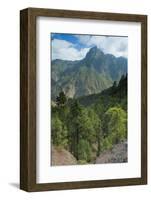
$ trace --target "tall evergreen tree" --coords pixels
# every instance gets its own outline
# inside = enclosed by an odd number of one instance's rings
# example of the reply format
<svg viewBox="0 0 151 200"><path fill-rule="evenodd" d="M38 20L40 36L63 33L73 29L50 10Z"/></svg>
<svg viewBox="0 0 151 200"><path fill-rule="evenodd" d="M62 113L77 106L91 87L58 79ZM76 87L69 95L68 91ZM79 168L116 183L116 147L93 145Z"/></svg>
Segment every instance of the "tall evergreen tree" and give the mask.
<svg viewBox="0 0 151 200"><path fill-rule="evenodd" d="M69 123L68 124L69 132L69 136L70 150L77 159L78 159L78 151L79 135L79 122L78 117L80 116L82 109L82 108L78 101L76 99L71 105L69 119L68 118Z"/></svg>
<svg viewBox="0 0 151 200"><path fill-rule="evenodd" d="M60 95L56 97L56 104L59 106L64 106L66 104L67 100L67 98L64 92L62 91L58 94Z"/></svg>

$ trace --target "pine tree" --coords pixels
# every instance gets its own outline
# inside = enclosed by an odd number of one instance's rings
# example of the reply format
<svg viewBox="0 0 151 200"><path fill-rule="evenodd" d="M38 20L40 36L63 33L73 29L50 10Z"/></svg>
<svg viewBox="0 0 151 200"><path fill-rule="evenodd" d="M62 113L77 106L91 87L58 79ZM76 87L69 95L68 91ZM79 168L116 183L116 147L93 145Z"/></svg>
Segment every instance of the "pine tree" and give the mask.
<svg viewBox="0 0 151 200"><path fill-rule="evenodd" d="M66 127L59 118L58 116L54 116L52 119L52 140L54 145L66 148L67 146L67 129Z"/></svg>
<svg viewBox="0 0 151 200"><path fill-rule="evenodd" d="M73 153L73 154L78 160L78 151L79 135L79 124L78 117L80 116L82 108L78 101L76 99L71 105L69 118L68 121L69 136L70 152Z"/></svg>
<svg viewBox="0 0 151 200"><path fill-rule="evenodd" d="M64 106L66 104L67 100L67 98L64 92L62 91L58 94L60 95L56 97L56 104L59 106Z"/></svg>
<svg viewBox="0 0 151 200"><path fill-rule="evenodd" d="M112 87L115 88L117 87L117 83L118 82L114 81Z"/></svg>

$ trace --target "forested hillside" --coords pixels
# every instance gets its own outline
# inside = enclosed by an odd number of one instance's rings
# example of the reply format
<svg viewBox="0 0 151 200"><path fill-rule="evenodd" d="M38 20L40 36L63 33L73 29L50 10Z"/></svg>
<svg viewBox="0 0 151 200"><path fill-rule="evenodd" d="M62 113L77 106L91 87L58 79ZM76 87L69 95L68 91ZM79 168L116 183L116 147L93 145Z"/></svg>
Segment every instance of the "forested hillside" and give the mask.
<svg viewBox="0 0 151 200"><path fill-rule="evenodd" d="M123 74L118 82L114 81L111 87L97 94L89 95L81 97L73 98L68 97L63 90L59 94L53 101L53 103L51 106L52 117L51 121L52 133L52 137L53 151L60 152L58 151L64 152L65 149L65 154L61 155L67 155L66 164L77 164L98 163L102 163L101 155L107 155L104 153L110 152L110 156L107 162L112 162L113 158L115 162L127 162L127 146L121 146L126 143L127 139L127 75ZM118 148L121 148L123 152L120 156L124 155L124 159L116 159L116 155L113 152L117 151ZM55 155L53 154L51 159L55 160ZM55 161L51 164L55 165ZM69 157L73 159L70 161ZM67 154L68 151L71 155Z"/></svg>

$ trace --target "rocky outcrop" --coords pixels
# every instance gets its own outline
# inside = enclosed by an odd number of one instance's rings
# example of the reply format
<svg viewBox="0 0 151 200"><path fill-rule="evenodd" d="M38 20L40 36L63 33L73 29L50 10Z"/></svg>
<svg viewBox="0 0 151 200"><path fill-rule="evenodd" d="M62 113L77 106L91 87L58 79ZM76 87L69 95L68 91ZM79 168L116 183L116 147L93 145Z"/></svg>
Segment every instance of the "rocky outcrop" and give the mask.
<svg viewBox="0 0 151 200"><path fill-rule="evenodd" d="M95 162L96 164L111 163L122 163L127 162L128 158L127 157L127 143L125 142L123 143L117 144L113 146L112 150L108 150L101 153L99 157L98 156Z"/></svg>
<svg viewBox="0 0 151 200"><path fill-rule="evenodd" d="M51 157L52 155L51 160L51 165L55 166L59 165L57 166L64 165L73 165L77 164L76 158L68 151L62 148L56 147L53 146L52 148Z"/></svg>

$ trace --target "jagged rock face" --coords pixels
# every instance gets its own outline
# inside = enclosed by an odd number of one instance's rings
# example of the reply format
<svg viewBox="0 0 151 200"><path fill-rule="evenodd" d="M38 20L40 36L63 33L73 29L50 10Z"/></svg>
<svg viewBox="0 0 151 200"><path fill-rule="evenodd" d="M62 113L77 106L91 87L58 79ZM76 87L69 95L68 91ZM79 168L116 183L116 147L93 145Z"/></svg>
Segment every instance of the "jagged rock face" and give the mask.
<svg viewBox="0 0 151 200"><path fill-rule="evenodd" d="M115 80L118 81L122 75L127 73L127 59L123 57L118 57L118 58L110 54L104 54L101 50L96 47L92 47L87 54L84 59L77 61L71 61L59 60L59 59L52 61L51 66L52 70L51 71L51 78L52 88L51 86L52 99L55 99L59 92L62 90L66 93L67 96L72 98L74 97L78 97L98 93L111 86Z"/></svg>

